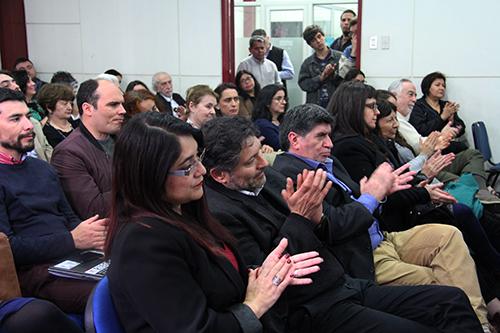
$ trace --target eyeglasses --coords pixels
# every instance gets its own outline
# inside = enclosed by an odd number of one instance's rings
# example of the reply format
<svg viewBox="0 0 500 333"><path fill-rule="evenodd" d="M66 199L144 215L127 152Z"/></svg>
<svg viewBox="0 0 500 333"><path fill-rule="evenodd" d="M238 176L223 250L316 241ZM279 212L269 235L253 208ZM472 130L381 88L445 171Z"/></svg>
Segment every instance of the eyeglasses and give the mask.
<svg viewBox="0 0 500 333"><path fill-rule="evenodd" d="M203 149L202 153L198 156L195 157L193 162L190 163L186 169L182 169L171 171L167 174L177 176L188 176L192 174L192 173L198 165L202 163L204 157L207 149Z"/></svg>
<svg viewBox="0 0 500 333"><path fill-rule="evenodd" d="M278 102L288 102L288 97L280 96L276 97L274 97L273 100L276 100Z"/></svg>
<svg viewBox="0 0 500 333"><path fill-rule="evenodd" d="M367 107L375 111L376 110L378 110L378 104L377 106L376 102L371 103L365 104L365 107Z"/></svg>

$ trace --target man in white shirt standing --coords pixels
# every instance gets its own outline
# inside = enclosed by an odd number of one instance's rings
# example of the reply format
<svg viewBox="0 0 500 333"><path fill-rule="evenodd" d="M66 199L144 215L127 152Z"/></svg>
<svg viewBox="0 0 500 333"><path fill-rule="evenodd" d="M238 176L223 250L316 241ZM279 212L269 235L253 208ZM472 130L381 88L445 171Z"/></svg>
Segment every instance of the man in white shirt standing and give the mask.
<svg viewBox="0 0 500 333"><path fill-rule="evenodd" d="M250 38L249 45L249 51L252 55L244 59L238 66L237 71L246 70L253 74L262 88L270 84L282 84L277 67L273 62L266 58L266 51L267 51L265 39L261 36L254 36Z"/></svg>

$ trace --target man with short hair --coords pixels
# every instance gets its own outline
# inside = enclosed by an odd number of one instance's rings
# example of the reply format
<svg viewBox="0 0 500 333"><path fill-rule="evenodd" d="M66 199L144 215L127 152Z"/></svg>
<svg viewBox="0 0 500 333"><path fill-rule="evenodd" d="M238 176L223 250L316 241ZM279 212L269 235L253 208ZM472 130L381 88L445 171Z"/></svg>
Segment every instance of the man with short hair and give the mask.
<svg viewBox="0 0 500 333"><path fill-rule="evenodd" d="M27 152L33 149L34 137L33 126L29 119L29 111L22 93L4 88L0 88L0 231L8 236L15 261L20 284L23 296L35 296L53 301L65 312L83 313L88 296L95 282L72 280L56 277L48 274L48 267L57 260L69 255L74 251L94 248L102 249L105 241L107 220L93 216L83 222L74 214L63 193L56 173L46 162L27 156Z"/></svg>
<svg viewBox="0 0 500 333"><path fill-rule="evenodd" d="M251 55L243 60L238 66L237 71L244 70L251 72L259 83L261 87L264 87L271 84L282 84L278 70L275 63L266 58L266 42L264 37L260 36L252 36L249 41L249 51Z"/></svg>
<svg viewBox="0 0 500 333"><path fill-rule="evenodd" d="M239 97L236 85L233 83L229 82L220 84L213 90L217 95L217 108L220 115L225 116L230 116L230 117L238 115L244 116L248 118L251 116L249 115L244 115L240 114L240 107L239 109L240 101L240 97Z"/></svg>
<svg viewBox="0 0 500 333"><path fill-rule="evenodd" d="M487 324L487 313L476 274L473 260L459 230L452 226L440 224L425 224L399 232L382 232L379 223L381 210L390 209L381 204L385 197L395 191L383 192L384 182L389 177L378 168L368 179L361 181L359 185L351 179L339 160L331 156L332 143L331 136L333 117L324 109L312 103L295 107L287 112L280 126L280 142L285 153L277 156L273 167L286 176L296 180L296 175L304 169L312 170L325 169L328 177L334 184L323 203L325 216L331 221L333 243L341 246L339 258L348 272L355 277L370 278L357 273L360 266L375 267L375 280L380 284L416 285L421 284L434 284L456 286L465 291L482 324Z"/></svg>
<svg viewBox="0 0 500 333"><path fill-rule="evenodd" d="M287 52L287 51L281 48L274 46L271 42L270 36L269 36L264 29L257 29L253 31L251 36L260 36L264 37L266 46L266 58L272 61L277 67L278 72L281 80L286 89L286 81L293 79L295 74L293 65Z"/></svg>
<svg viewBox="0 0 500 333"><path fill-rule="evenodd" d="M303 33L303 38L314 51L314 54L305 59L301 66L298 82L301 89L306 92L306 102L317 104L321 106L326 107L337 86L342 82L342 78L338 74L338 66L342 53L338 51L330 49L325 43L325 37L321 28L316 25L307 26Z"/></svg>
<svg viewBox="0 0 500 333"><path fill-rule="evenodd" d="M17 58L14 64L14 69L17 70L25 70L28 74L31 79L35 82L36 86L36 92L38 92L43 85L47 83L46 82L41 80L37 77L37 73L34 65L31 60L25 57L20 57L18 58Z"/></svg>
<svg viewBox="0 0 500 333"><path fill-rule="evenodd" d="M349 24L352 19L357 16L353 10L348 9L343 11L340 18L340 27L342 32L341 36L334 40L330 47L331 49L343 52L351 43L350 25Z"/></svg>
<svg viewBox="0 0 500 333"><path fill-rule="evenodd" d="M338 221L330 221L322 215L322 201L331 184L323 187L326 173L322 170L312 172L304 171L295 192L292 182L270 168L261 153L257 130L249 121L239 117L224 117L211 120L203 128L206 151L203 162L207 168L206 195L210 209L217 219L229 229L238 241L238 249L248 265L260 265L275 243L283 237L287 238L289 243L288 250L290 254L306 251L318 251L324 260L320 267L320 271L310 276L314 282L309 286L293 288L287 291L287 298L280 298L280 305L287 305L286 324L282 318L280 322L297 332L445 332L468 331L481 332L481 327L462 291L456 288L439 286L377 286L367 280L354 279L345 274L343 266L336 257L338 249L332 249L330 241L336 235L330 225ZM382 176L382 193L395 179L389 171L388 181Z"/></svg>
<svg viewBox="0 0 500 333"><path fill-rule="evenodd" d="M97 214L103 217L108 217L111 201L111 165L115 139L115 135L119 132L124 120L125 110L123 106L124 99L121 90L113 83L106 80L96 80L90 79L81 84L77 94L77 103L81 118L80 126L75 130L55 148L51 162L58 172L62 186L71 205L80 218L84 219Z"/></svg>
<svg viewBox="0 0 500 333"><path fill-rule="evenodd" d="M500 199L489 191L486 183L487 175L484 169L484 159L480 152L474 149L467 149L456 154L454 159L451 164L438 174L438 178L445 183L457 180L462 173L472 173L479 187L476 197L484 204L495 204L500 203ZM416 102L417 96L416 87L411 80L403 78L395 81L389 86L388 90L396 95L397 116L399 123L399 132L402 136L413 149L416 154L420 154L420 144L422 140L426 140L426 137L421 136L409 121L412 110ZM459 132L448 124L441 131L441 141L448 141Z"/></svg>
<svg viewBox="0 0 500 333"><path fill-rule="evenodd" d="M155 97L155 103L157 107L160 112L164 112L174 116L177 118L182 118L186 116L186 102L182 96L178 94L173 92L173 85L171 75L165 72L159 72L153 75L152 82L153 91L157 93Z"/></svg>

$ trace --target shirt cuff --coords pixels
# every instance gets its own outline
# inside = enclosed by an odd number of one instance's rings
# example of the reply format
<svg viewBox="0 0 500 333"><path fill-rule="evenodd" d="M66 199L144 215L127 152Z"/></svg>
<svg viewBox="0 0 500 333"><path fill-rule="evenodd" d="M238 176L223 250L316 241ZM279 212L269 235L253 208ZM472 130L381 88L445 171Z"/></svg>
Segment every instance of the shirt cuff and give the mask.
<svg viewBox="0 0 500 333"><path fill-rule="evenodd" d="M376 198L369 194L365 194L362 194L356 201L360 203L371 212L372 215L373 213L377 207L378 207L379 203L376 199Z"/></svg>

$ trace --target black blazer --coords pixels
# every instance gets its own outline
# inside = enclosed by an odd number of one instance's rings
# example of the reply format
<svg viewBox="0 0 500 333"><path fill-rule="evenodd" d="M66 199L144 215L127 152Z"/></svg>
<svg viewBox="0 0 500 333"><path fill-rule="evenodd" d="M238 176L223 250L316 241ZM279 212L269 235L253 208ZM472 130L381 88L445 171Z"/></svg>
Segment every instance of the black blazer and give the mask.
<svg viewBox="0 0 500 333"><path fill-rule="evenodd" d="M159 92L155 96L155 103L159 111L174 115L173 112L171 105ZM185 101L182 97L182 96L176 93L172 93L172 98L177 104L181 106L185 106Z"/></svg>
<svg viewBox="0 0 500 333"><path fill-rule="evenodd" d="M323 203L324 215L328 218L329 223L322 225L321 237L327 244L331 246L347 272L353 277L374 280L374 271L373 256L370 238L367 229L372 225L374 218L368 210L361 204L353 200L340 186L333 184ZM295 156L284 153L276 157L273 167L284 175L291 178L296 182L297 175L305 169L312 170L310 166ZM359 185L352 180L340 162L334 158L334 175L351 189L355 198L360 196Z"/></svg>
<svg viewBox="0 0 500 333"><path fill-rule="evenodd" d="M293 323L286 332L308 332L314 324L311 320L324 313L324 311L334 304L353 295L356 291L351 288L341 288L350 279L345 276L344 270L334 254L315 233L316 226L310 221L301 216L290 213L285 202L281 197L281 189L285 187L286 178L270 167L265 170L267 181L259 196L263 200L285 215L282 220L277 220L267 207L257 203L238 191L229 189L210 178L205 182L206 197L211 211L222 224L228 228L238 241L239 252L248 264L259 265L272 248L283 237L287 237L289 244L287 249L290 254L309 251L318 251L325 261L320 265L321 271L311 275L314 284L304 286L294 286L287 288L286 301L289 308L288 322ZM324 331L329 328L323 328L318 331Z"/></svg>
<svg viewBox="0 0 500 333"><path fill-rule="evenodd" d="M127 332L254 332L260 328L260 323L251 310L242 303L245 297L247 278L246 268L238 257L239 274L226 258L213 255L201 247L185 232L156 218L144 218L140 221L127 223L119 231L114 240L111 255L111 265L108 274L111 293L119 318Z"/></svg>
<svg viewBox="0 0 500 333"><path fill-rule="evenodd" d="M359 183L360 179L364 177L369 177L378 166L384 162L388 161L394 164L394 168L399 166L395 161L389 150L382 147L375 136L372 143L360 135L352 135L335 138L335 144L332 151L333 155L340 160L353 180ZM382 213L379 220L382 229L388 231L401 231L409 229L417 224L416 219L415 205L422 205L430 202L430 197L426 189L415 186L409 189L396 192L388 196L382 208Z"/></svg>

